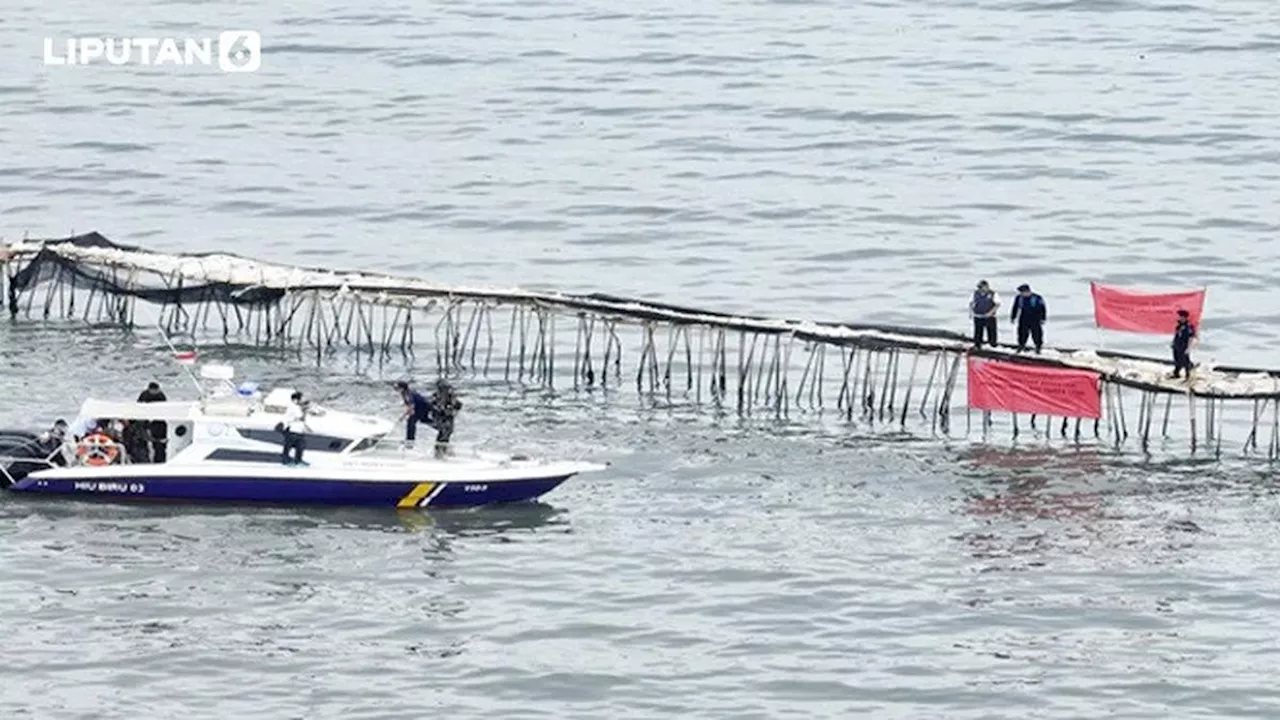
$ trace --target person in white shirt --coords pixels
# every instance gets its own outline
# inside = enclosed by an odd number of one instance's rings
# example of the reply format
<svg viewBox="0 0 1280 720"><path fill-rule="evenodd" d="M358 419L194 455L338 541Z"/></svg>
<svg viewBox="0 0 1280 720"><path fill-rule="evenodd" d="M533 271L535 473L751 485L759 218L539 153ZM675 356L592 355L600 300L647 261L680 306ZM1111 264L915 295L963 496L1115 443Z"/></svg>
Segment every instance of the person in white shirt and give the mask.
<svg viewBox="0 0 1280 720"><path fill-rule="evenodd" d="M68 433L71 440L77 441L90 433L97 425L96 419L83 417L75 420L73 424L68 427Z"/></svg>
<svg viewBox="0 0 1280 720"><path fill-rule="evenodd" d="M306 423L306 414L302 402L303 397L301 391L295 391L291 396L291 400L285 411L285 417L282 423L283 438L282 457L282 463L286 465L295 464L303 464L303 454L305 447L305 434L309 429ZM290 458L290 450L293 450L293 459Z"/></svg>

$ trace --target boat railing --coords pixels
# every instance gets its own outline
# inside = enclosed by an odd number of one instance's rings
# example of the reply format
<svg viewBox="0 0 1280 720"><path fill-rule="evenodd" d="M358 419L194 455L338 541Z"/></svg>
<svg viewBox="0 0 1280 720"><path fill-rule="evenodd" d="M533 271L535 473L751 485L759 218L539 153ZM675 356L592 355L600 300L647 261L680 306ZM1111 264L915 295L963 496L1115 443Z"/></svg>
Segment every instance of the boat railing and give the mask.
<svg viewBox="0 0 1280 720"><path fill-rule="evenodd" d="M53 459L63 452L64 447L60 446L45 456L24 456L0 455L0 475L5 481L5 487L12 486L16 481L9 469L10 465L21 463L31 465L45 465L38 470L58 468L58 464Z"/></svg>

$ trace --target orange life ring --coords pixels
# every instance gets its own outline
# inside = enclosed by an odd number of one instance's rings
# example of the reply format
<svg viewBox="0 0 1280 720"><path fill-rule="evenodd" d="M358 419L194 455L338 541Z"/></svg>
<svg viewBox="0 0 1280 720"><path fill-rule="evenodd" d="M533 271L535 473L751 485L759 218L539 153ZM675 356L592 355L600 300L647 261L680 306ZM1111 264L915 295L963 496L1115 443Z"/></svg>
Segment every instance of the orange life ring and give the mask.
<svg viewBox="0 0 1280 720"><path fill-rule="evenodd" d="M115 442L108 436L97 431L87 436L80 441L76 453L82 459L85 464L93 466L103 466L111 464L118 458L119 450Z"/></svg>

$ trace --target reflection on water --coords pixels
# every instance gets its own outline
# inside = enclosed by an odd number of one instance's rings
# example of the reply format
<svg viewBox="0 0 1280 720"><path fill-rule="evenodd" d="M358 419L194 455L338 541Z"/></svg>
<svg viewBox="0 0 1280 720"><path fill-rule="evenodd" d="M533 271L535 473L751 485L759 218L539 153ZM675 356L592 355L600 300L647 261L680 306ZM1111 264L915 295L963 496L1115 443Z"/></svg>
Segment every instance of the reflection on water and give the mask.
<svg viewBox="0 0 1280 720"><path fill-rule="evenodd" d="M234 519L259 532L283 537L296 536L317 530L338 529L418 533L435 530L448 535L479 537L546 528L568 531L568 512L542 501L473 508L445 509L414 509L296 506L212 505L144 502L128 503L102 499L71 499L46 496L2 494L0 498L0 522L19 518L56 523L61 521L94 522L106 527L116 524L133 528L157 527L166 520Z"/></svg>

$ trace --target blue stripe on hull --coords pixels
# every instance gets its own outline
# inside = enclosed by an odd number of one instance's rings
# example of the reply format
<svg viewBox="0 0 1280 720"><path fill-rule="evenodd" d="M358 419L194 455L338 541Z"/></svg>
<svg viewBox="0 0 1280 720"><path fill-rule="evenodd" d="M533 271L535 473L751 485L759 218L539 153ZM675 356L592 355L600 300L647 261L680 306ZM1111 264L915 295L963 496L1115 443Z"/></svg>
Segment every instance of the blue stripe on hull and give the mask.
<svg viewBox="0 0 1280 720"><path fill-rule="evenodd" d="M148 477L136 480L25 479L10 489L14 492L53 495L66 495L126 501L145 500L168 500L202 502L311 504L346 506L393 507L420 486L412 482L374 482L220 477L216 478ZM561 484L568 476L561 477L481 483L449 482L429 496L426 507L467 507L534 500Z"/></svg>

